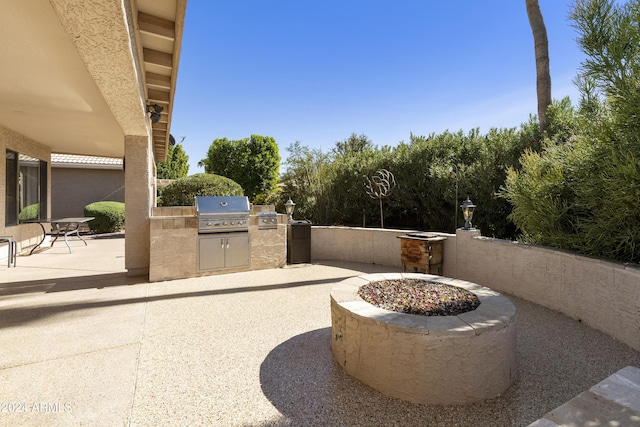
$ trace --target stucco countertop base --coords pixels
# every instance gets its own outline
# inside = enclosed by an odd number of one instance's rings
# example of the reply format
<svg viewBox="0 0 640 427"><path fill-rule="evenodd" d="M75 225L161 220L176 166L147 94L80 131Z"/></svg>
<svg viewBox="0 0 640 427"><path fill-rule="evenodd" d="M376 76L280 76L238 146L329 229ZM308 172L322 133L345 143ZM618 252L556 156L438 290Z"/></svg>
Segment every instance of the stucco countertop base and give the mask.
<svg viewBox="0 0 640 427"><path fill-rule="evenodd" d="M518 370L516 349L517 341L516 331L517 319L515 307L508 298L490 289L465 281L426 274L406 273L364 275L347 279L336 284L331 291L332 353L346 373L386 395L418 403L429 404L466 404L492 398L504 392L517 378ZM357 294L359 287L373 281L399 279L414 278L438 282L463 288L477 295L481 303L477 309L457 316L423 316L398 313L378 308L362 300Z"/></svg>
<svg viewBox="0 0 640 427"><path fill-rule="evenodd" d="M287 216L283 214L278 214L276 227L271 229L262 229L258 223L258 216L252 212L264 212L263 206L255 206L249 217L248 232L250 239L250 260L249 265L233 268L223 268L212 270L198 271L198 239L203 236L212 236L216 234L206 234L202 235L198 233L198 219L193 205L185 207L168 207L154 208L154 215L150 219L150 257L149 280L153 282L253 270L257 270L282 267L286 265Z"/></svg>

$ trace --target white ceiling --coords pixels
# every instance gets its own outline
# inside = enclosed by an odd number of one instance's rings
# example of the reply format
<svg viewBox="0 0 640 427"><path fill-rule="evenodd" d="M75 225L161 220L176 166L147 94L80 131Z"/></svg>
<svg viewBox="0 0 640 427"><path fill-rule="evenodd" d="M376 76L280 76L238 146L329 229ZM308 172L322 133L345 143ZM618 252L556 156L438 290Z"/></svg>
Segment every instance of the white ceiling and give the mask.
<svg viewBox="0 0 640 427"><path fill-rule="evenodd" d="M133 25L138 28L138 9L149 16L162 18L172 25L178 12L178 31L172 40L160 31L159 37L154 37L155 25L148 26L143 33L136 31L132 37L139 44L132 53L128 31L123 19L122 5L130 2L108 0L80 3L67 0L0 0L0 121L1 125L50 147L52 152L113 157L124 156L124 134L147 134L152 131L146 113L146 102L155 103L149 97L149 88L146 84L147 68L156 67L155 75L164 75L168 83L153 86L152 92L165 101L162 119L153 129L156 156L166 150L177 67L186 0L139 1L131 4ZM171 64L160 69L144 56L163 51L172 60Z"/></svg>
<svg viewBox="0 0 640 427"><path fill-rule="evenodd" d="M0 93L0 124L28 137L51 147L52 151L118 157L123 156L123 145L118 146L114 141L123 141L123 131L114 117L61 24L54 10L48 0L32 0L26 1L0 0L0 31Z"/></svg>

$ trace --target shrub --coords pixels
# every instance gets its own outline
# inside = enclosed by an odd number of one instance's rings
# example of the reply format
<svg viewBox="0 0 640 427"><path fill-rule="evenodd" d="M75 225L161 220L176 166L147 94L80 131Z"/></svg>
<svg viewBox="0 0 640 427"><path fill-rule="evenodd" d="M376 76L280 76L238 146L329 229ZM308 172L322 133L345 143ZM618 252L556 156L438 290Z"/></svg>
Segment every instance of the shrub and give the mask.
<svg viewBox="0 0 640 427"><path fill-rule="evenodd" d="M397 186L383 204L385 226L394 228L451 231L463 224L460 205L468 195L481 208L476 211L473 223L487 235L499 238L514 238L517 226L506 219L512 208L508 201L497 196L509 168L519 168L518 158L526 148L537 148L539 133L531 120L519 129L492 129L484 135L477 129L467 132L446 132L424 136L411 135L409 142L401 142L395 147L377 147L370 144L355 145L354 149L343 149L354 146L338 141L337 147L328 154L296 143L291 146L283 181L282 203L275 203L280 207L289 196L296 204L296 217L309 219L316 224L375 226L380 224L379 202L365 194L364 181L383 168L394 174ZM459 194L456 200L456 186ZM361 142L367 137L359 137ZM347 142L355 140L352 136Z"/></svg>
<svg viewBox="0 0 640 427"><path fill-rule="evenodd" d="M640 51L636 47L640 41L640 32L637 23L638 0L619 6L608 0L591 0L575 3L571 17L580 35L578 42L587 58L583 61L581 74L576 78L581 94L580 109L574 112L567 103L557 105L558 109L550 109L550 117L567 130L548 137L542 151L537 155L528 154L523 157L521 172L511 171L505 185L507 197L514 207L511 218L521 229L526 241L580 252L584 254L623 262L640 263L640 146L640 115L637 110L640 103L640 69L637 65L640 60Z"/></svg>
<svg viewBox="0 0 640 427"><path fill-rule="evenodd" d="M39 218L39 205L37 202L36 204L32 204L25 207L21 210L18 216L19 221L24 221L35 220Z"/></svg>
<svg viewBox="0 0 640 427"><path fill-rule="evenodd" d="M90 217L94 217L95 219L88 222L88 225L93 232L100 233L107 233L119 231L124 228L125 214L125 204L121 202L111 201L102 201L87 205L84 209L84 215Z"/></svg>
<svg viewBox="0 0 640 427"><path fill-rule="evenodd" d="M200 173L176 180L161 190L160 197L158 202L159 206L192 206L195 202L195 196L241 196L245 194L241 186L232 180L218 175L206 173Z"/></svg>

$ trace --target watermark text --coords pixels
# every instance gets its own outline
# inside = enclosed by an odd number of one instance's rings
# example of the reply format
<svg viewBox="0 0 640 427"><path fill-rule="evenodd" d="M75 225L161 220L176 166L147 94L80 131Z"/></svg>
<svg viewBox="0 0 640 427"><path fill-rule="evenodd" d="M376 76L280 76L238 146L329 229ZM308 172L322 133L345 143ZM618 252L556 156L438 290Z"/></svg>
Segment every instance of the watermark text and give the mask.
<svg viewBox="0 0 640 427"><path fill-rule="evenodd" d="M0 402L0 413L65 413L72 412L73 408L71 402Z"/></svg>

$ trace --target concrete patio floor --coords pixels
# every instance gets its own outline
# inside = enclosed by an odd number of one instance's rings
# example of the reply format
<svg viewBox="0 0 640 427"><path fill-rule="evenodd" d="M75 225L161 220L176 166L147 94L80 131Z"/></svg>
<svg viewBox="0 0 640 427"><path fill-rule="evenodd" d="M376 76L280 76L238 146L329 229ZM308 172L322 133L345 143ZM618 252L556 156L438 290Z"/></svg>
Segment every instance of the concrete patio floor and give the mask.
<svg viewBox="0 0 640 427"><path fill-rule="evenodd" d="M380 266L337 262L293 265L286 268L150 283L126 277L124 267L124 239L120 238L90 239L87 246L72 239L72 255L63 243L34 255L18 257L16 268L0 268L0 425L98 425L323 426L525 426L627 365L640 366L640 353L570 318L520 299L511 297L518 310L518 336L519 380L502 396L474 405L441 407L412 404L385 396L345 375L332 358L329 301L332 283L354 275L395 270Z"/></svg>

